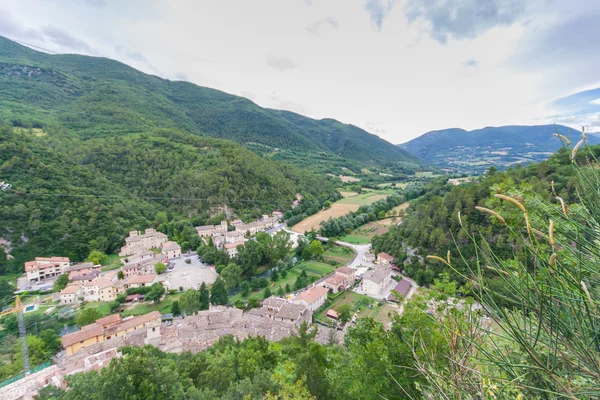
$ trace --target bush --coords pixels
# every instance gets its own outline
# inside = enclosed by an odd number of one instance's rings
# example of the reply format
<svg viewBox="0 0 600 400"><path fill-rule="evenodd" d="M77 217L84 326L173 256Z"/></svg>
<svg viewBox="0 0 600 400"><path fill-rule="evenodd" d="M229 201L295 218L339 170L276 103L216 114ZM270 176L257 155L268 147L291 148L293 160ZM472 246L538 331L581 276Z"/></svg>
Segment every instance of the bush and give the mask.
<svg viewBox="0 0 600 400"><path fill-rule="evenodd" d="M164 263L160 262L159 262L155 264L155 271L157 274L161 274L165 272L166 270L166 266Z"/></svg>
<svg viewBox="0 0 600 400"><path fill-rule="evenodd" d="M187 264L191 264L191 259L189 258L187 258L183 261Z"/></svg>
<svg viewBox="0 0 600 400"><path fill-rule="evenodd" d="M257 308L260 306L260 303L258 299L259 298L253 297L251 298L250 298L247 304L247 307L248 309Z"/></svg>

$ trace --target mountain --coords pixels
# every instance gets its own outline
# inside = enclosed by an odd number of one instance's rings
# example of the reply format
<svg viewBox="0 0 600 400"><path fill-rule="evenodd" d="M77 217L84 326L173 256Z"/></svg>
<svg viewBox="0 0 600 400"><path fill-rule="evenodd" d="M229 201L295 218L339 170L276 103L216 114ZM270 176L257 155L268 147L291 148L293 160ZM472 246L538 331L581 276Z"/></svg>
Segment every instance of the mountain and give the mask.
<svg viewBox="0 0 600 400"><path fill-rule="evenodd" d="M313 167L320 166L329 158L341 164L357 163L363 166L412 168L419 164L417 158L400 148L355 126L344 124L331 119L315 120L291 112L262 108L248 99L181 81L171 81L143 73L114 60L78 55L52 55L35 51L0 36L0 121L22 127L44 127L52 125L85 139L118 136L142 132L152 128L171 128L197 135L211 136L233 140L267 156ZM314 158L316 162L304 162Z"/></svg>
<svg viewBox="0 0 600 400"><path fill-rule="evenodd" d="M403 144L399 145L424 161L431 164L453 172L464 173L480 173L485 171L491 166L501 169L518 164L525 164L546 159L561 147L561 141L553 136L557 131L571 139L574 143L580 140L582 132L560 125L539 125L535 126L511 126L491 127L470 131L456 128L432 131ZM594 144L600 143L600 138L594 135L589 135L588 143Z"/></svg>

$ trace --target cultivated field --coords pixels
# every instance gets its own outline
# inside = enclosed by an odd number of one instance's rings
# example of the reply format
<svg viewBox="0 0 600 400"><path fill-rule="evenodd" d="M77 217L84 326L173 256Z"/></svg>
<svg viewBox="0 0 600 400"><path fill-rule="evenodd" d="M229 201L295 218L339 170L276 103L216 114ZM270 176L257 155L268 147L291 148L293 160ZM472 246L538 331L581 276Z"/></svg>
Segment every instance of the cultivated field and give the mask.
<svg viewBox="0 0 600 400"><path fill-rule="evenodd" d="M369 192L365 193L359 195L350 197L346 197L335 203L345 204L367 205L379 200L387 198L387 194L382 194L375 192Z"/></svg>
<svg viewBox="0 0 600 400"><path fill-rule="evenodd" d="M359 178L351 177L352 176L339 175L339 177L341 180L341 181L345 183L350 182L357 182L361 180Z"/></svg>
<svg viewBox="0 0 600 400"><path fill-rule="evenodd" d="M359 206L358 204L341 204L340 202L336 202L329 208L325 210L322 210L316 214L310 216L292 227L293 231L301 233L312 230L313 229L318 230L320 226L320 222L329 220L331 218L339 217L358 210Z"/></svg>
<svg viewBox="0 0 600 400"><path fill-rule="evenodd" d="M355 192L350 192L340 191L340 193L344 198L349 197L357 196L359 194Z"/></svg>

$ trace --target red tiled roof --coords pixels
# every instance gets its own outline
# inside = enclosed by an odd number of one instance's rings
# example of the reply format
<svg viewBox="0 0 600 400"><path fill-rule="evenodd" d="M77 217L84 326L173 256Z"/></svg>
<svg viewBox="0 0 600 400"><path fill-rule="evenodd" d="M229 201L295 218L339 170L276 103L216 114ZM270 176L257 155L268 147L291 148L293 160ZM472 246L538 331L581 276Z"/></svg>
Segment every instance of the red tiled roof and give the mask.
<svg viewBox="0 0 600 400"><path fill-rule="evenodd" d="M388 261L393 261L394 257L384 252L382 252L377 255L378 260L379 259L382 259Z"/></svg>
<svg viewBox="0 0 600 400"><path fill-rule="evenodd" d="M299 295L294 298L295 301L303 300L309 305L313 303L320 298L327 295L327 289L322 286L315 286L308 289Z"/></svg>
<svg viewBox="0 0 600 400"><path fill-rule="evenodd" d="M97 323L104 327L106 327L110 325L112 325L121 321L121 317L120 314L112 314L108 316L99 319L95 322Z"/></svg>
<svg viewBox="0 0 600 400"><path fill-rule="evenodd" d="M74 344L94 337L103 335L103 327L99 324L96 323L85 326L81 330L65 335L61 338L62 344L65 348Z"/></svg>
<svg viewBox="0 0 600 400"><path fill-rule="evenodd" d="M74 294L78 292L80 288L80 286L78 285L67 285L60 293L61 295Z"/></svg>
<svg viewBox="0 0 600 400"><path fill-rule="evenodd" d="M353 275L355 272L355 270L349 267L343 266L336 269L336 272L347 275Z"/></svg>
<svg viewBox="0 0 600 400"><path fill-rule="evenodd" d="M161 322L161 313L157 311L153 311L153 312L139 316L128 319L115 326L106 329L106 335L111 335L131 328L137 326L157 320Z"/></svg>
<svg viewBox="0 0 600 400"><path fill-rule="evenodd" d="M154 274L149 274L147 275L136 275L128 277L124 282L126 284L134 284L149 283L153 281L156 277L158 275Z"/></svg>

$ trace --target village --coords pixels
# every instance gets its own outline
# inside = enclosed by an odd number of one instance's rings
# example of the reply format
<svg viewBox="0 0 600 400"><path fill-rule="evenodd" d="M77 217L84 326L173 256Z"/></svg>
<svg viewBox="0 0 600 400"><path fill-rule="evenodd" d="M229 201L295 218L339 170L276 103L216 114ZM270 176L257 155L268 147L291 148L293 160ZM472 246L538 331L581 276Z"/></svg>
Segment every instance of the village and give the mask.
<svg viewBox="0 0 600 400"><path fill-rule="evenodd" d="M275 290L274 283L265 289L263 299L253 305L234 294L225 305L210 305L209 310L187 314L175 311L171 297L175 298L188 290L197 290L203 286L211 287L220 277L213 265L208 265L193 251L182 252L182 247L163 233L149 227L143 231L130 231L118 255L120 264L118 268L108 269L92 262L72 263L66 256L38 257L24 265L26 281L20 284L27 287L52 284L61 276L68 276L68 282L64 288L43 301L54 306L49 310L67 307L75 311L109 304L111 313L60 337L63 349L57 356L54 364L0 389L0 399L21 397L48 384L63 385L63 376L105 366L112 358L120 355L118 348L124 345L153 345L165 351L176 352L187 351L198 352L207 348L221 336L231 334L239 338L260 335L272 340L278 340L294 333L302 323L315 324L319 329L318 340L324 343L333 337L341 343L347 328L360 318L369 316L379 318L389 326L394 314L401 313L403 302L408 300L417 288L416 283L400 274L392 256L386 253L372 254L369 245L357 245L343 242L327 243L328 239L315 236L315 240L326 245L325 259L299 262L288 271L292 277L296 269L301 270L297 275L309 277L306 286ZM234 260L245 245L259 233L266 233L272 236L286 232L289 236L289 248L293 249L308 238L304 235L288 230L282 222L283 214L277 211L246 224L239 219L223 220L220 224L195 227L203 245L211 244ZM157 307L148 307L151 290L158 291ZM25 310L36 310L40 302L35 302Z"/></svg>

